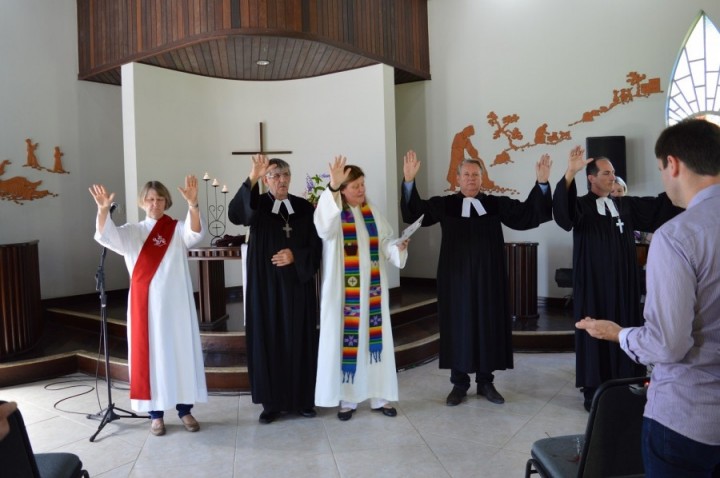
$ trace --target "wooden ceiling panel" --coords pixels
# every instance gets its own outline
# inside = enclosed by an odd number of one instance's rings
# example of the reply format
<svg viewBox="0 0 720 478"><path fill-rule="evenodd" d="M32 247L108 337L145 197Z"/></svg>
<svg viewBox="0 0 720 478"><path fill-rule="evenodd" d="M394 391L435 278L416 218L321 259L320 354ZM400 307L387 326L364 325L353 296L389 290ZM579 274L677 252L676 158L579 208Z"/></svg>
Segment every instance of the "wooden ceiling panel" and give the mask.
<svg viewBox="0 0 720 478"><path fill-rule="evenodd" d="M430 79L427 30L427 0L77 0L78 22L79 79L120 85L120 65L137 62L204 76L230 79L266 81L313 77L381 63L395 67L395 83L402 83ZM270 65L257 66L257 60L270 60Z"/></svg>

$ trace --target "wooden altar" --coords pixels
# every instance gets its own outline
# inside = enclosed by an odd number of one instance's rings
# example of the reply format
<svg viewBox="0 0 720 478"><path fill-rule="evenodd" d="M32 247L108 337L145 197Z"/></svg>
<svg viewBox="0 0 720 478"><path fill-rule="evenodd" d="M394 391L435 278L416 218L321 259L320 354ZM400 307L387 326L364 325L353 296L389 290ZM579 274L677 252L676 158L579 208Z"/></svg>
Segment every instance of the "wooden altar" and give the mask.
<svg viewBox="0 0 720 478"><path fill-rule="evenodd" d="M42 330L42 316L38 248L38 240L21 243L0 245L0 316L2 331L0 343L0 361L27 350L35 346L40 337Z"/></svg>
<svg viewBox="0 0 720 478"><path fill-rule="evenodd" d="M508 275L510 308L513 321L520 320L536 319L539 317L537 305L538 300L537 287L537 249L538 243L532 242L514 242L505 244L506 267Z"/></svg>
<svg viewBox="0 0 720 478"><path fill-rule="evenodd" d="M201 330L217 330L222 328L229 317L227 313L224 268L224 260L241 260L241 247L202 247L190 249L188 253L188 260L199 260L199 324Z"/></svg>

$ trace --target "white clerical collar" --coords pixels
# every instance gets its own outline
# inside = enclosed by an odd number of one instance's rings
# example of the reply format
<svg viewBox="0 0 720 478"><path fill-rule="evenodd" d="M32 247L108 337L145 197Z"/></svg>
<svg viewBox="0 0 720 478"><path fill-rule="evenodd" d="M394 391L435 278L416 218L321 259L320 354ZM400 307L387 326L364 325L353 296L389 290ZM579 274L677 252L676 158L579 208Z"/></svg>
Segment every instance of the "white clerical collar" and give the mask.
<svg viewBox="0 0 720 478"><path fill-rule="evenodd" d="M598 197L596 200L598 214L602 215L606 215L605 205L610 212L612 217L618 217L619 215L614 203L609 197Z"/></svg>
<svg viewBox="0 0 720 478"><path fill-rule="evenodd" d="M463 198L462 210L461 217L470 217L471 205L475 210L479 216L485 215L486 211L479 200L475 198L468 197Z"/></svg>
<svg viewBox="0 0 720 478"><path fill-rule="evenodd" d="M284 203L288 212L288 216L294 213L294 211L289 200L290 199L285 198L287 199L281 200L275 199L272 210L272 213L277 214L278 214L280 209L280 205Z"/></svg>

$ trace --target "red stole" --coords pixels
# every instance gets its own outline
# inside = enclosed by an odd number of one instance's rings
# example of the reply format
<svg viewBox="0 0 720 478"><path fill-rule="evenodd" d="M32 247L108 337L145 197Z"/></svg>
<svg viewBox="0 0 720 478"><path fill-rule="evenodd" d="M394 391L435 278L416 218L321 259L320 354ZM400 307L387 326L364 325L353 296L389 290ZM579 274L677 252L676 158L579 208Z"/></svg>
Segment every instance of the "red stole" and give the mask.
<svg viewBox="0 0 720 478"><path fill-rule="evenodd" d="M148 298L150 284L173 238L177 221L164 214L156 223L143 245L133 271L131 282L131 355L132 362L130 366L130 398L138 400L150 400L149 345L148 318Z"/></svg>

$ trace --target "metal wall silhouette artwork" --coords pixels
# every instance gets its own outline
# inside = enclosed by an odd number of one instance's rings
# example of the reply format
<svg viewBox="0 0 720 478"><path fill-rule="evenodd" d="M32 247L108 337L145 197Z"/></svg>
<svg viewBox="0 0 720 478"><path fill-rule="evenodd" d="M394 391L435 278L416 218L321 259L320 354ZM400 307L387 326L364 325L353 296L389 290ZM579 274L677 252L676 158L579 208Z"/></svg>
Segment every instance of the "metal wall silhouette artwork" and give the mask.
<svg viewBox="0 0 720 478"><path fill-rule="evenodd" d="M500 117L492 110L487 116L487 122L493 129L492 140L504 139L508 145L497 153L490 167L514 163L511 152L522 151L538 146L553 146L572 139L570 130L548 131L548 124L544 123L536 127L532 141L522 142L525 136L517 125L520 119L519 114L511 114ZM450 157L446 179L449 185L445 191L455 192L457 186L456 179L457 167L466 157L478 160L482 165L484 172L481 188L483 192L519 194L515 189L498 185L489 177L489 171L470 139L475 133L474 125L468 125L454 135L451 145ZM583 113L580 120L570 123L569 127L582 123L587 123L619 106L630 104L637 98L644 98L663 92L659 78L647 79L647 75L634 72L627 73L626 81L632 87L613 90L613 99L609 104Z"/></svg>
<svg viewBox="0 0 720 478"><path fill-rule="evenodd" d="M55 197L58 195L47 190L37 190L41 183L42 185L42 180L33 182L24 177L17 176L5 180L0 177L0 199L14 202L20 204L25 201L29 201L46 197ZM2 161L0 169L0 176L4 175L6 166L13 163L10 160L6 159Z"/></svg>
<svg viewBox="0 0 720 478"><path fill-rule="evenodd" d="M33 143L33 139L27 138L25 140L27 146L26 147L27 151L26 162L22 167L28 167L42 171L60 174L69 174L69 172L64 169L62 163L62 157L65 153L62 153L59 146L54 146L53 159L53 168L51 169L40 165L35 152L38 149L39 143Z"/></svg>
<svg viewBox="0 0 720 478"><path fill-rule="evenodd" d="M41 180L34 181L22 176L17 176L6 179L1 178L5 175L7 166L13 163L10 159L5 159L0 164L0 199L13 202L17 204L21 204L26 201L30 201L47 197L56 197L59 195L48 190L44 190L38 189L43 181ZM64 170L62 163L63 154L59 146L55 146L53 156L54 161L52 169L42 166L38 160L36 153L40 143L35 142L30 138L26 138L26 161L23 167L28 167L41 171L59 174L69 174L69 172Z"/></svg>

